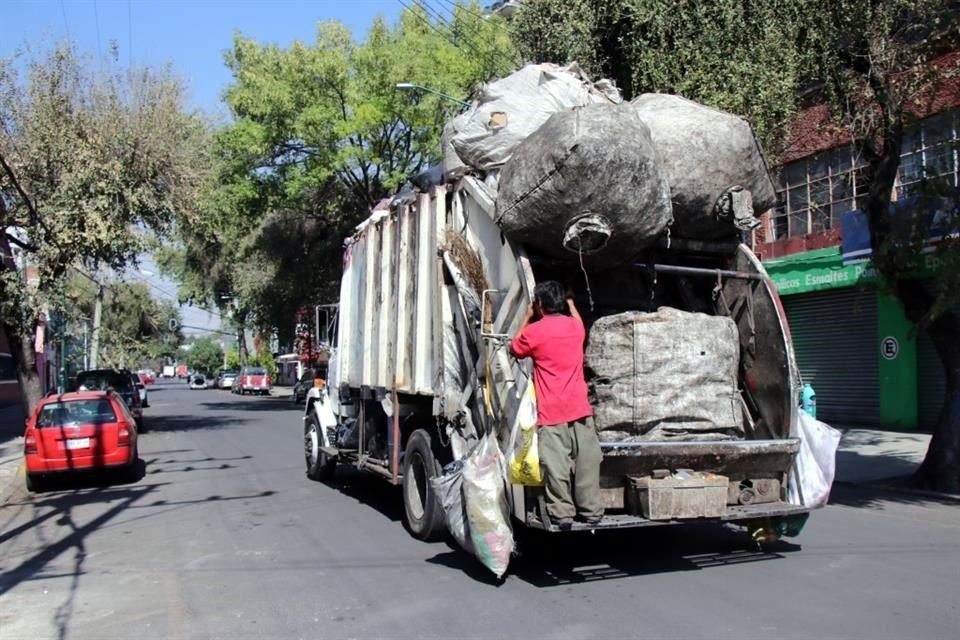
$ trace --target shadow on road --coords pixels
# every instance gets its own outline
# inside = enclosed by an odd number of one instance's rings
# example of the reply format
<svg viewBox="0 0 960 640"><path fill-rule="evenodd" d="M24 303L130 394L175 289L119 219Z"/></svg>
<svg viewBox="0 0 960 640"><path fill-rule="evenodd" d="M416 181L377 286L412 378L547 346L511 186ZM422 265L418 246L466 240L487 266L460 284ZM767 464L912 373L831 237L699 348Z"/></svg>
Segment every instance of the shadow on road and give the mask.
<svg viewBox="0 0 960 640"><path fill-rule="evenodd" d="M148 414L144 417L147 433L156 432L177 432L231 428L248 421L246 418L209 415L208 414L152 416Z"/></svg>
<svg viewBox="0 0 960 640"><path fill-rule="evenodd" d="M705 524L680 527L668 526L629 530L605 530L589 533L550 534L533 530L517 530L517 554L512 560L508 574L538 587L551 587L582 583L612 580L652 574L705 570L716 567L775 560L802 549L799 545L783 541L759 548L744 530L729 525ZM474 557L457 547L431 557L428 562L462 570L473 579L492 584L500 584Z"/></svg>
<svg viewBox="0 0 960 640"><path fill-rule="evenodd" d="M403 521L403 504L401 494L401 488L393 486L383 480L368 473L346 465L341 464L337 468L335 479L323 484L368 507L372 508L394 522Z"/></svg>
<svg viewBox="0 0 960 640"><path fill-rule="evenodd" d="M233 411L274 412L278 411L299 412L303 411L300 407L293 404L289 398L271 397L241 397L236 399L217 401L205 401L198 403L204 408L215 411Z"/></svg>
<svg viewBox="0 0 960 640"><path fill-rule="evenodd" d="M960 497L919 491L912 488L910 484L910 475L883 479L873 483L862 485L843 483L835 483L831 491L829 504L860 508L881 508L886 504L945 506L960 507Z"/></svg>

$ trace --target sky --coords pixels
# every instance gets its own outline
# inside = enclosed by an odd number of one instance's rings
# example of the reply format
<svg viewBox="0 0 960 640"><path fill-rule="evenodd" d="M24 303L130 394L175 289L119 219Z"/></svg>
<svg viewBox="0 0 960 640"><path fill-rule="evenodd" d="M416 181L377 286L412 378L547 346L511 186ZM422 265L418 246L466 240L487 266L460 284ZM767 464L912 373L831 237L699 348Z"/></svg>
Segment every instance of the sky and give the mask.
<svg viewBox="0 0 960 640"><path fill-rule="evenodd" d="M224 120L228 115L219 98L232 78L223 63L223 52L230 48L235 32L257 40L286 46L297 40L308 42L314 39L318 20L338 20L350 28L357 40L362 39L377 15L394 23L406 5L413 5L413 0L111 0L3 0L0 16L0 57L35 54L64 38L74 41L80 52L94 60L103 59L116 43L119 65L161 65L169 63L188 83L192 106ZM170 299L175 296L177 285L160 275L155 265L146 257L139 271L132 269L125 278L147 282L156 297ZM220 317L195 308L183 308L183 324L214 329L220 325ZM443 7L444 1L432 3Z"/></svg>

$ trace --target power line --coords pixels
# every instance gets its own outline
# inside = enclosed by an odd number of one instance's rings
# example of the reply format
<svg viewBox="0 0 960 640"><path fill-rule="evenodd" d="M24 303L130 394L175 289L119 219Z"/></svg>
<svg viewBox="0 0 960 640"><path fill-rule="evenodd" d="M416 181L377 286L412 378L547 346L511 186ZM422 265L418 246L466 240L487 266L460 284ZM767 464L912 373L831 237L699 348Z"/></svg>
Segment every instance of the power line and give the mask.
<svg viewBox="0 0 960 640"><path fill-rule="evenodd" d="M132 15L131 0L127 0L128 35L128 66L132 67L133 40L132 31Z"/></svg>
<svg viewBox="0 0 960 640"><path fill-rule="evenodd" d="M70 30L65 9L64 0L60 0L61 10L65 28L67 33L68 38L70 38Z"/></svg>
<svg viewBox="0 0 960 640"><path fill-rule="evenodd" d="M458 25L459 28L455 28L453 22L444 18L441 10L434 6L426 0L414 0L417 6L421 7L429 16L435 19L442 25L447 28L451 35L451 42L457 47L457 35L470 51L485 63L491 66L495 71L500 69L497 58L501 58L510 67L514 67L514 62L493 47L483 52L477 42L484 42L486 39L477 25L472 31L464 25ZM454 14L450 11L452 20Z"/></svg>

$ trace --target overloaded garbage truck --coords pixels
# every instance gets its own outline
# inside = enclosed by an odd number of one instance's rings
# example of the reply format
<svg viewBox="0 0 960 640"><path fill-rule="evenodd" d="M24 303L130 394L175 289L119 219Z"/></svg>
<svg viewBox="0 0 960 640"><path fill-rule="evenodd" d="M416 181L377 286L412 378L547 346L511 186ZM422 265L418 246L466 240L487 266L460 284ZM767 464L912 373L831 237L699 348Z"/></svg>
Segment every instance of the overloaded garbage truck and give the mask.
<svg viewBox="0 0 960 640"><path fill-rule="evenodd" d="M482 89L483 95L444 130L444 164L377 206L346 242L327 384L309 391L304 417L305 471L312 480L330 479L339 464L353 465L401 486L407 527L416 538L433 539L450 534L500 574L506 565L491 566L489 555L508 555L513 543L504 524L560 532L546 511L543 488L518 476L512 464L536 421L531 361L513 358L508 344L522 321L537 281L555 280L573 289L587 332L585 370L602 451L601 490L606 516L598 523L573 525L573 529L624 528L709 521L741 523L757 534L793 534L819 499L809 497L797 456L801 449L798 372L783 307L762 265L742 239L775 197L762 153L746 121L674 96L650 94L626 104L609 82L590 82L575 66L531 65Z"/></svg>

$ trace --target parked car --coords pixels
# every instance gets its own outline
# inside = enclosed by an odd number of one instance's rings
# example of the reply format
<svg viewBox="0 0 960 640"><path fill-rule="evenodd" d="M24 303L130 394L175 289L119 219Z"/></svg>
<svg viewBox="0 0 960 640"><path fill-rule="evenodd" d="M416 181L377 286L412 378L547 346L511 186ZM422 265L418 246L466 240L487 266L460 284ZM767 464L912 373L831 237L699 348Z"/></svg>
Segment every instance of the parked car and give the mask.
<svg viewBox="0 0 960 640"><path fill-rule="evenodd" d="M248 366L241 368L239 376L239 394L244 395L251 393L255 393L265 395L269 395L271 387L270 378L265 368Z"/></svg>
<svg viewBox="0 0 960 640"><path fill-rule="evenodd" d="M208 385L206 377L199 374L195 374L191 379L189 387L192 390L201 390L206 389Z"/></svg>
<svg viewBox="0 0 960 640"><path fill-rule="evenodd" d="M150 370L140 370L138 374L142 382L146 385L154 384L156 380L156 375L154 371Z"/></svg>
<svg viewBox="0 0 960 640"><path fill-rule="evenodd" d="M97 469L120 469L131 480L136 480L138 455L138 432L135 419L122 398L114 391L82 391L47 397L41 401L27 422L24 438L24 453L26 469L26 486L29 491L40 491L50 477Z"/></svg>
<svg viewBox="0 0 960 640"><path fill-rule="evenodd" d="M131 380L138 391L142 408L149 408L148 396L148 392L141 376L136 374L131 374Z"/></svg>
<svg viewBox="0 0 960 640"><path fill-rule="evenodd" d="M218 382L218 389L231 389L240 372L233 370L222 370Z"/></svg>
<svg viewBox="0 0 960 640"><path fill-rule="evenodd" d="M292 400L294 404L299 404L305 401L307 395L310 389L324 384L327 373L326 367L319 367L315 368L308 368L293 387Z"/></svg>
<svg viewBox="0 0 960 640"><path fill-rule="evenodd" d="M140 433L147 432L143 417L143 407L139 392L134 385L132 372L125 369L118 370L112 369L97 369L80 372L73 381L70 391L102 391L113 390L123 399L136 422L137 428Z"/></svg>

